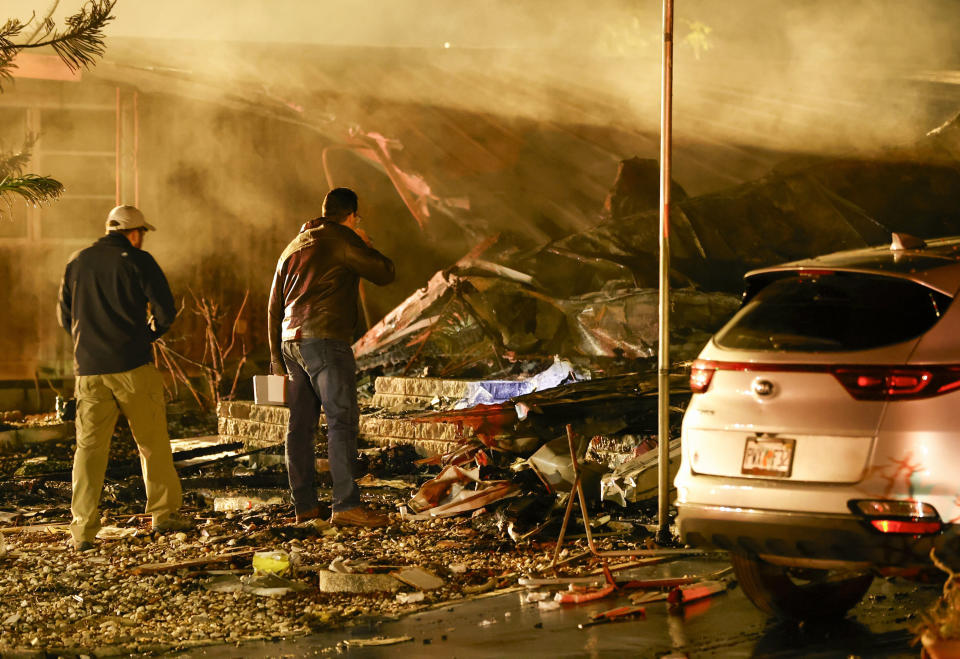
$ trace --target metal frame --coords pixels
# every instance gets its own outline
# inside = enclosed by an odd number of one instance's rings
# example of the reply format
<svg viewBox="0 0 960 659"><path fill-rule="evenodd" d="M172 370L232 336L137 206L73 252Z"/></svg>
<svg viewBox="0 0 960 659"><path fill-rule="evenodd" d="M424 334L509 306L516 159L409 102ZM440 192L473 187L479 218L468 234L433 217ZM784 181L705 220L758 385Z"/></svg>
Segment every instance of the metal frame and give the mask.
<svg viewBox="0 0 960 659"><path fill-rule="evenodd" d="M582 487L581 474L574 444L574 434L571 424L566 424L566 431L572 464L574 472L574 481L567 504L560 532L554 552L551 568L555 571L573 507L575 496L579 501L589 552L592 556L599 558L625 557L636 556L640 557L692 555L702 553L702 550L676 549L648 549L601 551L595 545L590 524L590 519Z"/></svg>

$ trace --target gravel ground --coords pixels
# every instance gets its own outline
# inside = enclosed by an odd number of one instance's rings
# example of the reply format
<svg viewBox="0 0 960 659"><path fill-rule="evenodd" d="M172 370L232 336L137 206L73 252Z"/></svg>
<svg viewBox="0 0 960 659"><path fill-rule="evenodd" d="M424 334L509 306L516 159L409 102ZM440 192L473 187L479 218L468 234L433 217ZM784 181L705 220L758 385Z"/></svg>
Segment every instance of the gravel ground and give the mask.
<svg viewBox="0 0 960 659"><path fill-rule="evenodd" d="M0 650L3 656L104 656L141 653L154 654L198 646L290 637L398 616L479 594L514 587L518 576L535 573L549 564L554 543L514 542L504 516L493 508L478 515L417 522L398 520L388 529L333 528L323 523L294 524L290 505L269 505L242 512L215 512L211 497L186 491L184 515L197 523L193 531L161 535L149 531L149 517L142 514L144 499L139 474L106 485L102 503L105 529L95 550L78 554L73 548L68 534L70 482L42 476L70 464L73 446L69 440L30 448L20 454L0 456L0 535L7 547L0 546ZM299 566L292 580L304 585L304 590L277 596L207 590L212 579L252 574L249 554L232 562L153 574L135 574L137 566L217 556L242 550L286 550ZM328 568L336 559L368 564L355 570L382 573L404 566L422 566L444 579L444 587L424 592L424 600L402 604L403 595L416 589L403 585L400 593L354 595L320 592L315 570ZM363 490L366 504L391 514L409 497L418 478L410 475L411 490L378 487ZM120 425L111 448L111 466L131 459L137 454L128 429ZM39 465L40 475L15 476L25 459L46 456L49 466ZM646 533L640 525L635 535L618 541L618 547L640 546ZM380 477L394 456L372 459L366 462ZM571 542L564 555L584 549ZM556 534L550 529L540 539Z"/></svg>
<svg viewBox="0 0 960 659"><path fill-rule="evenodd" d="M71 548L65 531L5 534L8 552L0 561L0 652L34 649L69 655L152 652L209 644L292 636L345 625L370 617L397 616L470 595L469 590L479 591L514 586L518 575L533 572L549 564L551 547L533 544L519 547L473 527L472 520L459 518L424 522L400 522L387 529L319 528L309 523L291 525L287 506L271 506L245 514L198 512L196 531L156 536L142 527L146 518L135 517L112 532L132 534L128 537L102 540L96 550L80 554ZM244 547L286 550L300 566L295 579L308 589L281 596L263 596L242 592L210 592L203 587L212 575L198 569L148 575L133 574L134 568L143 564L172 562L232 552ZM386 572L395 566L422 565L444 578L445 586L425 593L425 599L414 605L399 603L396 594L345 595L319 592L313 568L326 568L336 558L367 562L371 571ZM215 568L250 574L249 558Z"/></svg>

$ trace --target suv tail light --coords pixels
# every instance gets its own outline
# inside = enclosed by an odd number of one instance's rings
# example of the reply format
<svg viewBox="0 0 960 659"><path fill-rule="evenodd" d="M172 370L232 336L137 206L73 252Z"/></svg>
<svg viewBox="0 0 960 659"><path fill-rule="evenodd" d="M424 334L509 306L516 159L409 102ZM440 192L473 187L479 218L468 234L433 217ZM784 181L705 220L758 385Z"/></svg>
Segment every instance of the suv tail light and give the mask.
<svg viewBox="0 0 960 659"><path fill-rule="evenodd" d="M693 393L703 393L707 391L712 380L713 375L716 369L712 364L698 360L692 363L690 375L690 387Z"/></svg>
<svg viewBox="0 0 960 659"><path fill-rule="evenodd" d="M956 367L927 366L909 367L836 367L832 373L851 395L858 400L902 400L934 397L960 388L960 368Z"/></svg>
<svg viewBox="0 0 960 659"><path fill-rule="evenodd" d="M873 528L885 534L929 535L939 533L942 529L942 523L935 508L928 504L910 500L853 500L848 503L852 511L866 518Z"/></svg>
<svg viewBox="0 0 960 659"><path fill-rule="evenodd" d="M939 533L942 527L940 521L904 520L876 520L869 520L872 526L883 533L892 534L903 534L918 535Z"/></svg>
<svg viewBox="0 0 960 659"><path fill-rule="evenodd" d="M929 398L960 390L960 365L928 365L906 366L810 364L779 363L731 362L708 360L695 360L691 366L690 385L693 393L704 393L708 388L716 370L741 371L831 373L854 399L863 401L898 400L907 400Z"/></svg>

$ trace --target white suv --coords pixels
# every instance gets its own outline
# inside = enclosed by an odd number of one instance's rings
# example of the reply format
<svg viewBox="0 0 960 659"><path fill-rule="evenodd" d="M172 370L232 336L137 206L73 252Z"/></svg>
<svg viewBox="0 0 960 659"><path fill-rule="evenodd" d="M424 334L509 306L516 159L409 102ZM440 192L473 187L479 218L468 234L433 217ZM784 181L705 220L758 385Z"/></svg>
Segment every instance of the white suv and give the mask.
<svg viewBox="0 0 960 659"><path fill-rule="evenodd" d="M847 251L747 273L743 307L706 345L690 371L693 394L682 424L682 464L676 479L679 532L688 545L728 549L742 589L755 605L771 614L800 619L841 615L861 599L876 572L890 573L928 565L930 549L955 568L960 562L960 540L954 523L960 516L960 304L951 304L960 287L960 237L927 241L895 234L892 246Z"/></svg>

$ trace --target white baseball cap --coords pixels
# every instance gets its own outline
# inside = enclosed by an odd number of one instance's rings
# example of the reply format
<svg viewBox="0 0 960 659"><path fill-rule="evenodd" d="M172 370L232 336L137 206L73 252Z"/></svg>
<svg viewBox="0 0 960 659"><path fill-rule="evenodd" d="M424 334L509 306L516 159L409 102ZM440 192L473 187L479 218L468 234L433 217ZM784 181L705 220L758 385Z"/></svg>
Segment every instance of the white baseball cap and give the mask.
<svg viewBox="0 0 960 659"><path fill-rule="evenodd" d="M139 209L131 205L120 205L112 209L109 213L106 222L106 231L135 229L140 228L153 231L157 228L145 221L144 215Z"/></svg>

